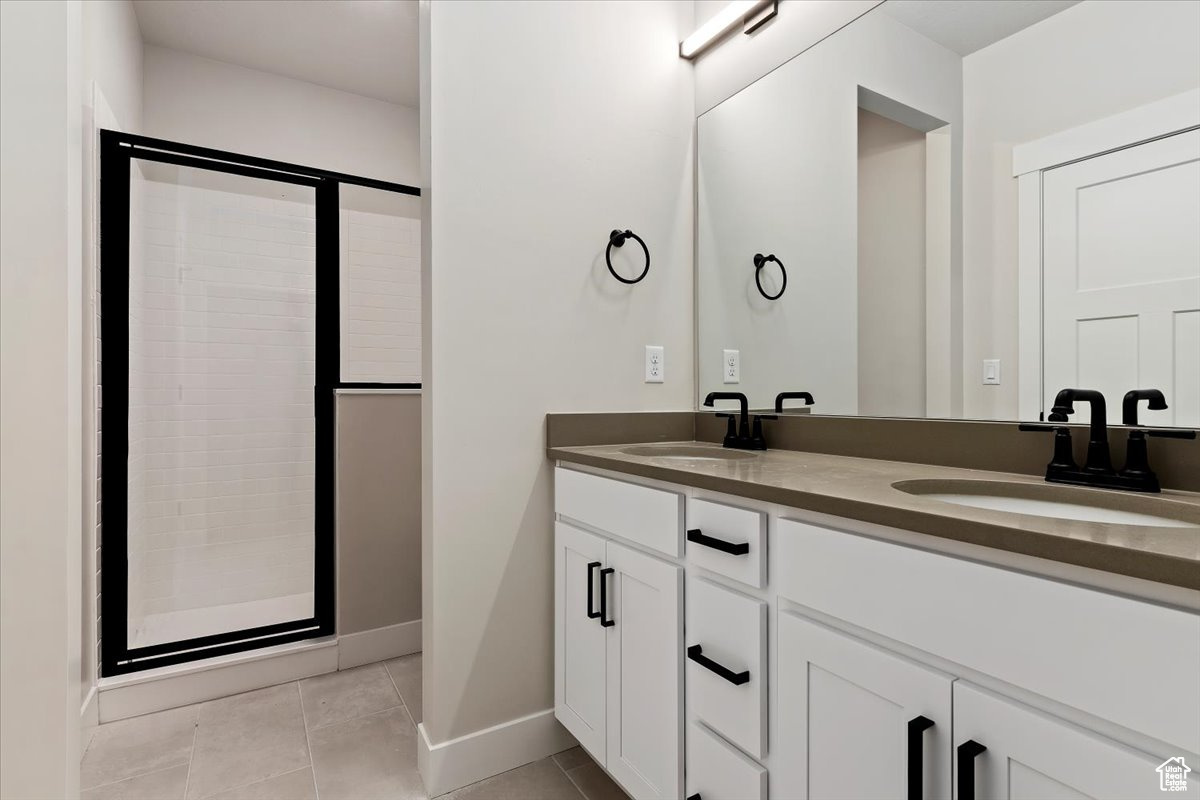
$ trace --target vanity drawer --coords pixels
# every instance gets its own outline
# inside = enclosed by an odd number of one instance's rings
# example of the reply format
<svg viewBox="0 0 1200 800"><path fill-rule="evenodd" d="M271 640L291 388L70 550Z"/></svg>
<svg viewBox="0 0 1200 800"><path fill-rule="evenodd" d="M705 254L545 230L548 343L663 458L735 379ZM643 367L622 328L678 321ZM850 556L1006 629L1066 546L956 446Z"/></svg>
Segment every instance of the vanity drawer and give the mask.
<svg viewBox="0 0 1200 800"><path fill-rule="evenodd" d="M688 563L758 588L766 586L766 514L697 498L689 498L687 506L687 530L686 559Z"/></svg>
<svg viewBox="0 0 1200 800"><path fill-rule="evenodd" d="M688 578L686 589L687 699L692 713L731 742L758 758L765 756L767 746L767 609L765 603L725 588L702 578Z"/></svg>
<svg viewBox="0 0 1200 800"><path fill-rule="evenodd" d="M773 580L781 597L1058 702L1188 750L1200 753L1200 615L953 557L792 520L781 520L776 530L774 554L777 559Z"/></svg>
<svg viewBox="0 0 1200 800"><path fill-rule="evenodd" d="M686 797L691 798L698 795L703 800L767 800L768 775L767 770L713 733L700 723L692 723L687 730L687 762Z"/></svg>
<svg viewBox="0 0 1200 800"><path fill-rule="evenodd" d="M555 512L610 534L621 537L674 557L682 556L683 495L565 468L559 467L555 469Z"/></svg>

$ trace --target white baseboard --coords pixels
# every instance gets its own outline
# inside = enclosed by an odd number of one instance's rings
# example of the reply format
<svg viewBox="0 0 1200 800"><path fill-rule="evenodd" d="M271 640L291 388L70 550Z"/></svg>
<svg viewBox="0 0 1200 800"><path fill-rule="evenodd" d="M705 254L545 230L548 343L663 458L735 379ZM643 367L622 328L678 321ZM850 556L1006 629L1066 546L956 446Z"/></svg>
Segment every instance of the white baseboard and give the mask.
<svg viewBox="0 0 1200 800"><path fill-rule="evenodd" d="M399 657L421 651L422 645L422 625L419 619L413 621L340 636L338 640L338 669L343 670L362 665Z"/></svg>
<svg viewBox="0 0 1200 800"><path fill-rule="evenodd" d="M435 797L492 776L541 759L575 746L577 742L556 719L552 708L434 745L430 743L424 723L418 725L418 768L430 797Z"/></svg>

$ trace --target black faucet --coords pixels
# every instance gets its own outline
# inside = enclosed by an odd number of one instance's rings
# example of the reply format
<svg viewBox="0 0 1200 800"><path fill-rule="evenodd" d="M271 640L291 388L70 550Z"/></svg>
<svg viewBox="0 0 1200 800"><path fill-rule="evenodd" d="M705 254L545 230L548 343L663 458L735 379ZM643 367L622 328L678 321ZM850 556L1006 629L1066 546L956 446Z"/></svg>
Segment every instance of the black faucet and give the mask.
<svg viewBox="0 0 1200 800"><path fill-rule="evenodd" d="M774 409L777 415L783 413L783 404L785 400L792 399L799 399L803 400L806 406L813 405L814 401L813 397L809 392L795 391L791 392L782 392L776 395Z"/></svg>
<svg viewBox="0 0 1200 800"><path fill-rule="evenodd" d="M752 431L748 411L748 400L744 393L737 392L710 392L702 403L706 407L713 407L715 400L738 400L740 408L739 425L732 414L717 414L728 419L727 431L723 441L723 446L732 449L763 450L767 449L762 432L761 416L755 416Z"/></svg>
<svg viewBox="0 0 1200 800"><path fill-rule="evenodd" d="M1067 416L1074 413L1073 402L1079 400L1091 403L1090 435L1084 472L1100 476L1114 474L1109 447L1107 425L1107 411L1105 398L1099 391L1087 389L1063 389L1057 394L1049 418L1051 422L1067 422Z"/></svg>
<svg viewBox="0 0 1200 800"><path fill-rule="evenodd" d="M1160 491L1158 477L1149 466L1147 436L1170 438L1196 439L1196 432L1192 430L1158 429L1137 429L1130 431L1127 443L1126 462L1119 474L1125 478L1136 481L1145 486L1144 491L1156 492ZM1139 401L1143 399L1149 401L1148 407L1152 410L1166 410L1168 407L1163 393L1156 389L1146 389L1128 391L1123 399L1123 410L1122 419L1123 425L1138 428L1137 410Z"/></svg>
<svg viewBox="0 0 1200 800"><path fill-rule="evenodd" d="M1163 392L1156 389L1143 389L1139 390L1131 390L1125 394L1122 404L1122 424L1126 426L1138 427L1138 402L1143 399L1148 401L1148 409L1153 410L1164 410L1168 408Z"/></svg>
<svg viewBox="0 0 1200 800"><path fill-rule="evenodd" d="M1052 422L1066 422L1068 415L1074 413L1073 403L1076 399L1091 403L1091 422L1086 464L1081 468L1075 463L1072 452L1070 429L1064 426L1021 424L1018 428L1023 431L1051 431L1055 433L1054 455L1046 470L1046 481L1103 488L1148 492L1160 492L1160 483L1148 464L1146 436L1195 439L1196 431L1163 429L1131 431L1129 438L1125 468L1118 472L1113 468L1109 449L1105 398L1099 391L1082 389L1064 389L1058 393L1048 419ZM1165 399L1159 390L1135 390L1126 394L1123 401L1123 418L1127 424L1136 424L1137 402L1142 399L1148 400L1152 409L1166 409Z"/></svg>

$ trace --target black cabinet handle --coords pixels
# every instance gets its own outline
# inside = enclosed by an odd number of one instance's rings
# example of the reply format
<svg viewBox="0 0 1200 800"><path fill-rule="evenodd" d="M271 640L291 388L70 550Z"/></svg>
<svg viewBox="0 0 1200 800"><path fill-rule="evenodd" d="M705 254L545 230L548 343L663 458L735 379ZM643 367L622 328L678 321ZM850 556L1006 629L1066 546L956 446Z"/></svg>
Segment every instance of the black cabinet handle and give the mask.
<svg viewBox="0 0 1200 800"><path fill-rule="evenodd" d="M749 553L750 547L749 543L732 543L703 534L700 529L688 529L686 536L688 541L724 552L733 555L745 555Z"/></svg>
<svg viewBox="0 0 1200 800"><path fill-rule="evenodd" d="M686 800L702 800L701 796L699 793L695 793L695 794L688 796Z"/></svg>
<svg viewBox="0 0 1200 800"><path fill-rule="evenodd" d="M734 685L740 685L750 682L750 671L735 672L708 658L702 654L702 646L698 644L687 647L687 657L698 664L713 672Z"/></svg>
<svg viewBox="0 0 1200 800"><path fill-rule="evenodd" d="M985 746L974 740L968 740L957 747L957 800L975 800L975 758L987 750Z"/></svg>
<svg viewBox="0 0 1200 800"><path fill-rule="evenodd" d="M908 738L907 795L908 800L923 800L923 771L924 767L923 750L923 733L928 729L934 727L935 723L927 717L919 715L908 722L907 727Z"/></svg>
<svg viewBox="0 0 1200 800"><path fill-rule="evenodd" d="M588 618L593 619L600 617L602 612L593 610L594 586L594 581L595 569L601 566L601 562L595 560L587 565L588 572L587 591L588 595L587 602L587 614Z"/></svg>
<svg viewBox="0 0 1200 800"><path fill-rule="evenodd" d="M616 624L614 620L607 618L608 609L607 604L608 599L607 592L607 583L606 576L615 572L614 568L605 568L600 570L600 617L602 627L612 627Z"/></svg>

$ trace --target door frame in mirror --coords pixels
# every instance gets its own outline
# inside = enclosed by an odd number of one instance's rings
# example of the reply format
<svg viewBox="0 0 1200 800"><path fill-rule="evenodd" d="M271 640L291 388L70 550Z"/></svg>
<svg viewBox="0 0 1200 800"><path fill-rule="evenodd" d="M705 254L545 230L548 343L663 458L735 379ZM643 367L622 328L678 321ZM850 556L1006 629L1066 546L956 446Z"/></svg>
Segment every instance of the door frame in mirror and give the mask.
<svg viewBox="0 0 1200 800"><path fill-rule="evenodd" d="M1013 176L1018 182L1018 417L1022 420L1041 419L1044 411L1043 294L1043 232L1042 227L1043 175L1048 170L1200 128L1200 90L1192 90L1013 147Z"/></svg>

